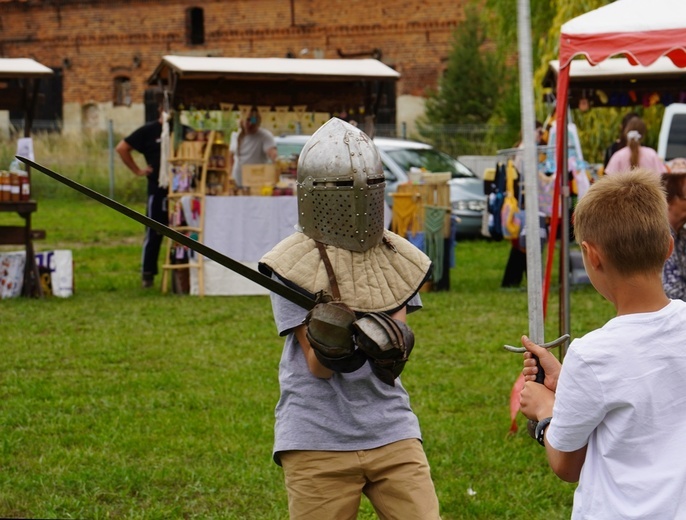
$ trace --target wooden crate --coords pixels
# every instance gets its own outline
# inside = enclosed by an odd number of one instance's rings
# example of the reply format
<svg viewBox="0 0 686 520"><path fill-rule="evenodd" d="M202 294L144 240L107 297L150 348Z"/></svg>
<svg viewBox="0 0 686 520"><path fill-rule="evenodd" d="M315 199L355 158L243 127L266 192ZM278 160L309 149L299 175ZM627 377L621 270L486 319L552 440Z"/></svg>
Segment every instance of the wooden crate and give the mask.
<svg viewBox="0 0 686 520"><path fill-rule="evenodd" d="M432 183L424 183L417 184L407 183L398 185L398 193L417 193L421 199L423 205L427 205L442 206L450 209L450 195L449 186L446 180L442 182ZM436 176L441 174L425 174L428 176Z"/></svg>
<svg viewBox="0 0 686 520"><path fill-rule="evenodd" d="M424 205L444 207L446 211L444 230L444 235L447 239L450 235L451 214L450 195L449 186L446 180L450 179L450 173L443 174L431 173L427 173L423 175L431 182L423 182L419 184L407 183L398 185L397 193L411 193L417 195L421 200L419 209L420 221L420 225L424 227Z"/></svg>
<svg viewBox="0 0 686 520"><path fill-rule="evenodd" d="M274 187L279 179L279 175L274 164L254 164L252 165L244 165L242 168L242 186L251 188L250 192L253 194L260 194L262 187Z"/></svg>

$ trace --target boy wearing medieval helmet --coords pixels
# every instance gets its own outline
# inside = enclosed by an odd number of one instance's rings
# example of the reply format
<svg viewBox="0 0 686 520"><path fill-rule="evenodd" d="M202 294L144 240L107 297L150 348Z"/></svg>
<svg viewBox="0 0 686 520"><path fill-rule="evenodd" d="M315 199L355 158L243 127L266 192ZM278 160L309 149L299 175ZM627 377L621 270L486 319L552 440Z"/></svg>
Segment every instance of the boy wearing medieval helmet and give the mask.
<svg viewBox="0 0 686 520"><path fill-rule="evenodd" d="M274 460L283 467L291 518L355 518L362 494L367 496L381 518L439 519L438 502L423 448L418 419L410 407L409 397L399 378L414 345L414 335L406 323L406 315L422 307L418 291L431 272L430 258L403 238L384 229L384 177L379 155L371 139L358 129L334 117L319 129L304 146L299 159L297 185L299 230L276 246L260 260L259 270L319 301L310 312L272 293L273 312L279 334L286 337L279 368L280 398L276 408Z"/></svg>

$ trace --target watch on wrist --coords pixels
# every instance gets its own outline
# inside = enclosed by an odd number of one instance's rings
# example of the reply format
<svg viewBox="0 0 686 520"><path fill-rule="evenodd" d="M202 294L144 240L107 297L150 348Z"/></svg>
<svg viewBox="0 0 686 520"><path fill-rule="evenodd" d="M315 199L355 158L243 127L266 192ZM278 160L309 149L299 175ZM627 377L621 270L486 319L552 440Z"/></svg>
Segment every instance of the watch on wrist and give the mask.
<svg viewBox="0 0 686 520"><path fill-rule="evenodd" d="M535 437L537 441L540 445L545 446L544 437L545 432L551 421L552 417L548 417L538 422L536 426L535 433Z"/></svg>

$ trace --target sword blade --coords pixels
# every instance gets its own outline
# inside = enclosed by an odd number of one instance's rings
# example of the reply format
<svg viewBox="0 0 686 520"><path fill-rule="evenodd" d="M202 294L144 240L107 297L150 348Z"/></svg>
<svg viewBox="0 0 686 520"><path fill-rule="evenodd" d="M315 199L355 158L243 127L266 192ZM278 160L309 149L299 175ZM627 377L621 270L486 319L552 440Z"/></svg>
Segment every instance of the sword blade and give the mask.
<svg viewBox="0 0 686 520"><path fill-rule="evenodd" d="M314 300L231 258L197 241L126 206L66 177L22 156L15 156L18 160L81 193L142 224L208 258L267 289L308 310L312 309L315 304Z"/></svg>

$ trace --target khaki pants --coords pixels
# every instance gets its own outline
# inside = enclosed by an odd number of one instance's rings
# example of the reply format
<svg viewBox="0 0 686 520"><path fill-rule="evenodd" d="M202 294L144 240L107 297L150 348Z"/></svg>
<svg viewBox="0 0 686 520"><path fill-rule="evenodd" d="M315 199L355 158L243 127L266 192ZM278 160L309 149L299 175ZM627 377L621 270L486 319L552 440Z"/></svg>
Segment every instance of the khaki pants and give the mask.
<svg viewBox="0 0 686 520"><path fill-rule="evenodd" d="M307 519L318 520L351 520L356 519L362 494L367 496L381 520L439 520L439 506L426 457L419 439L408 439L370 450L337 452L327 451L288 451L280 454L288 496L290 519L295 520Z"/></svg>

